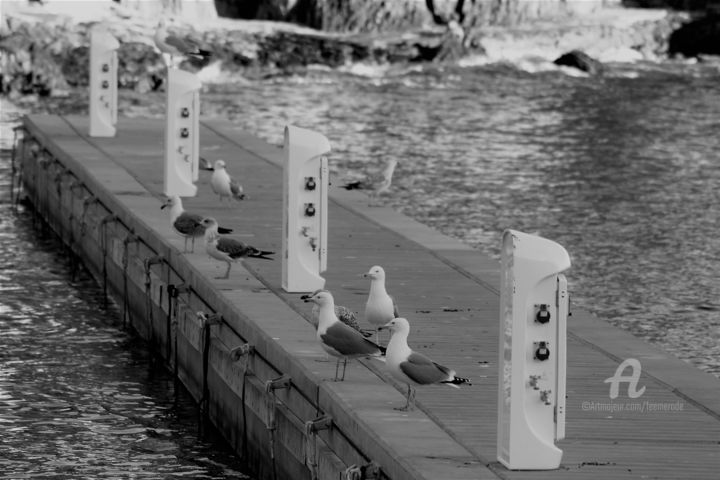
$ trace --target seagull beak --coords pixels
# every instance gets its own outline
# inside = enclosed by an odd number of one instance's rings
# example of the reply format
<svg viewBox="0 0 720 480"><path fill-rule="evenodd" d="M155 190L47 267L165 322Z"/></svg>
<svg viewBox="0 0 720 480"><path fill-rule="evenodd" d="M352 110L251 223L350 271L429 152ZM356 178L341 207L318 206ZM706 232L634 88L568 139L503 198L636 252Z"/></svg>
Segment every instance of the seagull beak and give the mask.
<svg viewBox="0 0 720 480"><path fill-rule="evenodd" d="M159 208L163 209L167 207L168 205L168 203L165 203Z"/></svg>
<svg viewBox="0 0 720 480"><path fill-rule="evenodd" d="M313 297L310 295L303 295L300 297L305 303L313 301L310 299Z"/></svg>
<svg viewBox="0 0 720 480"><path fill-rule="evenodd" d="M391 326L392 320L391 321L385 324L378 327L377 328L378 331L383 330L391 330Z"/></svg>

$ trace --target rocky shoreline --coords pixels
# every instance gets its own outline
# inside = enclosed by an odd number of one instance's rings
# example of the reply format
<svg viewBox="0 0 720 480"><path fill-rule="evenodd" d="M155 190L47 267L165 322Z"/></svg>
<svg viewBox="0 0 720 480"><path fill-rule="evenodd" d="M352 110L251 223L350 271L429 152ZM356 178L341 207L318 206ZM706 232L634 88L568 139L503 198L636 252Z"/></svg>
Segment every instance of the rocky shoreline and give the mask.
<svg viewBox="0 0 720 480"><path fill-rule="evenodd" d="M215 72L257 79L301 71L311 65L335 67L356 63L380 64L453 61L470 56L486 56L491 61L511 61L516 57L541 57L551 61L570 51L582 52L591 60L606 61L660 60L668 56L671 34L690 19L686 14L657 11L641 12L615 8L584 17L572 17L563 22L553 19L512 27L483 27L459 33L448 26L432 25L402 33L330 33L281 22L217 19L214 27L200 30L187 23L176 25L172 32L191 38L213 53L209 61L186 60L181 68L197 72L209 67ZM108 7L104 16L93 21L81 21L62 15L53 16L22 13L6 13L0 31L0 92L11 97L32 94L62 96L71 89L88 86L89 28L100 21L120 41L119 58L119 88L142 93L162 88L165 67L152 39L157 21ZM591 72L600 71L594 63L589 68L573 65Z"/></svg>

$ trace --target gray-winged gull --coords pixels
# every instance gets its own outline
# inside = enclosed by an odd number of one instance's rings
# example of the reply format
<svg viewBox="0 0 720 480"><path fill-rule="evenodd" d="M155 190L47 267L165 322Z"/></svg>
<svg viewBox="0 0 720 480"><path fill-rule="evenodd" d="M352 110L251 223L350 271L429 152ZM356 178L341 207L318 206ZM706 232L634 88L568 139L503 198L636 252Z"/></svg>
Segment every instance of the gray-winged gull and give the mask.
<svg viewBox="0 0 720 480"><path fill-rule="evenodd" d="M214 165L214 170L210 181L212 189L220 198L221 203L226 196L228 199L243 200L245 197L242 186L234 179L230 176L226 169L226 163L222 160L217 160Z"/></svg>
<svg viewBox="0 0 720 480"><path fill-rule="evenodd" d="M215 278L228 279L232 263L236 262L239 258L256 258L268 260L274 260L266 256L276 253L271 251L260 250L254 247L233 239L219 236L217 221L211 217L205 217L201 222L205 227L205 235L206 251L211 258L227 263L227 269L224 276Z"/></svg>
<svg viewBox="0 0 720 480"><path fill-rule="evenodd" d="M194 241L196 237L202 237L205 233L205 227L201 222L204 217L195 213L186 212L183 207L182 201L179 196L170 196L160 208L163 209L170 206L170 219L173 230L185 240L184 249L184 253L187 253L187 242L190 238L192 242L191 252L194 252ZM218 227L218 232L224 234L233 232L231 228Z"/></svg>
<svg viewBox="0 0 720 480"><path fill-rule="evenodd" d="M368 357L381 357L384 353L385 349L364 337L361 333L340 321L335 314L335 306L333 296L327 290L321 290L306 298L304 302L313 302L320 306L317 334L317 338L324 351L337 358L336 369L334 381L343 381L348 359ZM339 361L343 359L343 370L342 375L338 380Z"/></svg>
<svg viewBox="0 0 720 480"><path fill-rule="evenodd" d="M408 385L407 402L405 406L397 409L405 411L414 409L415 393L413 386L437 384L444 384L457 388L461 384L470 384L467 378L457 377L455 371L437 363L420 353L413 351L407 343L410 328L408 320L404 318L395 318L380 329L390 329L392 335L386 351L386 368L395 379Z"/></svg>
<svg viewBox="0 0 720 480"><path fill-rule="evenodd" d="M211 56L211 52L203 49L193 40L187 36L183 37L167 32L165 19L161 19L158 24L153 38L156 45L166 60L166 64L170 67L174 66L175 62L175 57L181 57L186 56L200 59L204 59Z"/></svg>
<svg viewBox="0 0 720 480"><path fill-rule="evenodd" d="M366 175L362 180L350 181L341 186L343 188L347 190L362 190L367 191L371 199L371 201L381 194L387 191L390 187L392 183L392 177L398 162L396 159L389 159L380 172Z"/></svg>

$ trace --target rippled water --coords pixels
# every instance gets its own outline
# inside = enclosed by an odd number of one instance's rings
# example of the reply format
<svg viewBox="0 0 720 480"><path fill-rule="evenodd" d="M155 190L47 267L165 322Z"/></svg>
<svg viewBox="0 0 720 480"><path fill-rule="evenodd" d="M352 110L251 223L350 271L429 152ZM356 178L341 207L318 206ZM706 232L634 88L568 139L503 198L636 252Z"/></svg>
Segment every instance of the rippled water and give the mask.
<svg viewBox="0 0 720 480"><path fill-rule="evenodd" d="M379 164L390 155L400 160L391 194L386 197L387 204L498 259L502 230L511 228L544 236L565 245L574 265L567 274L574 303L720 377L720 68L716 65L664 64L611 65L606 77L576 77L539 62L528 72L509 65L430 67L387 71L370 77L322 70L267 82L211 87L201 98L208 114L223 116L279 145L285 124L290 123L324 132L332 144L331 167L338 175Z"/></svg>
<svg viewBox="0 0 720 480"><path fill-rule="evenodd" d="M243 479L243 466L214 432L199 435L197 407L187 392L176 388L173 377L152 359L145 345L123 330L118 309L111 303L105 310L102 289L82 270L74 280L62 247L54 237L35 231L30 211L13 212L9 192L10 174L8 152L4 151L0 159L0 433L0 478L176 478Z"/></svg>
<svg viewBox="0 0 720 480"><path fill-rule="evenodd" d="M718 66L679 64L611 66L607 76L594 78L572 76L544 64L531 65L533 72L509 65L424 67L333 71L317 68L304 74L259 81L207 86L201 96L204 115L224 117L273 143L281 144L284 125L289 123L323 132L332 143L331 169L337 176L377 166L390 156L400 159L393 188L383 201L410 216L498 258L501 233L507 227L544 236L565 245L574 263L568 275L574 303L720 377L720 238L718 234L720 197L720 76ZM115 312L97 316L98 291L90 282L71 284L57 245L39 242L25 215L13 216L4 201L0 206L0 240L4 265L2 285L15 285L3 294L1 403L11 408L0 419L12 430L8 468L52 466L88 472L146 468L159 476L168 471L187 472L197 469L213 479L225 474L212 471L213 461L206 444L194 442L190 431L176 425L184 419L172 406L172 381L147 367L147 359L118 328ZM164 94L141 96L122 92L121 114L135 116L162 116ZM69 113L85 113L87 104L83 93L45 103L24 103L23 109Z"/></svg>

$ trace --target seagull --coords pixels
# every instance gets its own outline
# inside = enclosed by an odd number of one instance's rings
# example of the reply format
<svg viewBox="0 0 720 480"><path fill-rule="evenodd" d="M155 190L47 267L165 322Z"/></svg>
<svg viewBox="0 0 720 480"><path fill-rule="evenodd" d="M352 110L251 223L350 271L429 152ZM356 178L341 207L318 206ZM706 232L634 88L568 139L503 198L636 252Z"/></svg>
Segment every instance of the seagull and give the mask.
<svg viewBox="0 0 720 480"><path fill-rule="evenodd" d="M177 234L185 238L184 253L187 253L187 241L191 238L191 252L194 252L194 241L196 237L202 237L205 233L205 228L201 223L203 216L197 214L184 211L180 196L175 195L169 197L165 203L160 207L163 209L169 206L170 208L171 225ZM218 227L218 232L224 234L232 232L232 229Z"/></svg>
<svg viewBox="0 0 720 480"><path fill-rule="evenodd" d="M266 256L276 252L260 250L244 243L230 238L222 237L218 236L218 225L216 220L212 217L202 218L201 224L205 227L205 234L206 250L209 256L213 258L227 263L227 270L224 276L215 278L224 279L228 278L232 263L236 262L240 258L258 258L268 260L274 260Z"/></svg>
<svg viewBox="0 0 720 480"><path fill-rule="evenodd" d="M210 180L212 190L219 195L221 203L225 197L230 199L243 200L245 197L242 186L228 174L225 168L226 164L223 160L217 160L214 165L214 170Z"/></svg>
<svg viewBox="0 0 720 480"><path fill-rule="evenodd" d="M414 409L415 389L411 386L438 384L444 384L456 388L462 384L470 384L469 379L456 376L455 371L437 363L420 353L412 351L407 342L410 329L409 321L404 318L396 318L379 328L391 330L391 338L387 347L386 362L386 368L394 378L408 385L407 402L404 407L396 407L397 410L406 411Z"/></svg>
<svg viewBox="0 0 720 480"><path fill-rule="evenodd" d="M391 185L393 174L398 162L396 159L389 159L386 163L380 173L369 174L362 180L348 182L341 187L347 190L364 190L368 191L372 200L389 189Z"/></svg>
<svg viewBox="0 0 720 480"><path fill-rule="evenodd" d="M317 337L324 351L337 358L336 369L334 381L344 381L345 371L348 359L367 357L379 357L384 354L385 349L364 337L361 333L340 321L335 313L335 306L332 294L326 290L320 290L304 298L304 302L313 302L319 306L319 316L317 332ZM338 379L339 362L343 359L343 366L342 377Z"/></svg>
<svg viewBox="0 0 720 480"><path fill-rule="evenodd" d="M182 38L167 31L165 19L161 19L157 26L154 36L154 40L155 44L162 54L169 68L175 65L174 57L181 56L186 56L201 59L205 59L211 56L211 52L201 49L195 41L189 38Z"/></svg>
<svg viewBox="0 0 720 480"><path fill-rule="evenodd" d="M373 334L361 330L359 323L358 323L356 314L347 307L339 305L335 305L335 314L340 321L361 333L366 337L368 337ZM317 328L319 321L319 316L320 308L318 304L314 304L311 313L312 314L311 323ZM320 289L310 294L301 296L301 300L307 300L316 294L322 291L327 291Z"/></svg>
<svg viewBox="0 0 720 480"><path fill-rule="evenodd" d="M377 329L392 319L399 317L399 312L394 300L387 292L385 286L385 272L383 268L379 266L374 266L366 273L362 276L371 278L371 282L370 289L365 309L365 320ZM379 344L379 332L377 332L376 340Z"/></svg>

